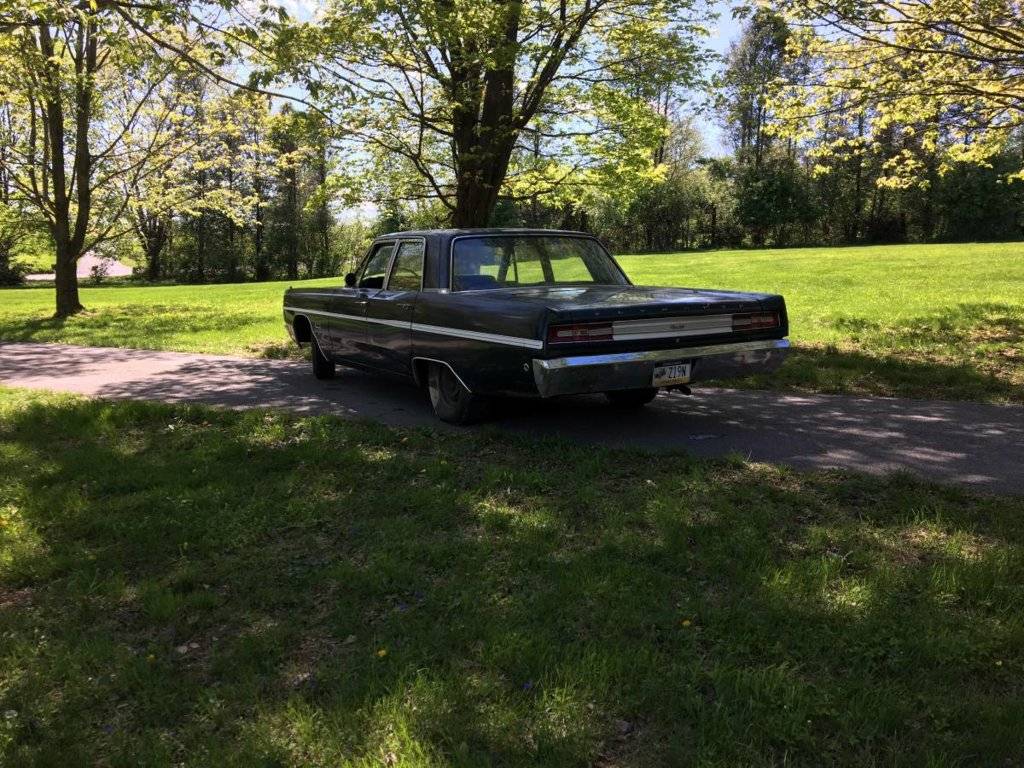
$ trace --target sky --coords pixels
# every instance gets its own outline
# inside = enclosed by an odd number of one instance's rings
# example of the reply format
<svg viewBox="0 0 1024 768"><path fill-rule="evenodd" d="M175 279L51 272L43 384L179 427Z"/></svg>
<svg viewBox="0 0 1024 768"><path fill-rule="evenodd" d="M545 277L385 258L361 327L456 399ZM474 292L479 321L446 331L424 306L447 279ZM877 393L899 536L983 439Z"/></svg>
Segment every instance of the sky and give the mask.
<svg viewBox="0 0 1024 768"><path fill-rule="evenodd" d="M717 0L713 5L714 10L719 14L719 18L712 31L708 44L716 53L723 55L727 53L731 43L738 39L741 33L741 24L732 18L731 8L738 4L734 1L728 1ZM698 123L705 140L707 154L715 156L721 156L727 154L728 150L724 142L725 138L718 124L713 115L709 115L707 119L702 120Z"/></svg>

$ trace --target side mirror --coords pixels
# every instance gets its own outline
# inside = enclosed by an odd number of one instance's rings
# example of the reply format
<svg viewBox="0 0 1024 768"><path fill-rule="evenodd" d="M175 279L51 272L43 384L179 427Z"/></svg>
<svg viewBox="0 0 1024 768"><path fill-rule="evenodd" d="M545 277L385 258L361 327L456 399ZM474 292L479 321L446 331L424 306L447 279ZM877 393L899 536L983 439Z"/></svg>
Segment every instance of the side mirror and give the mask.
<svg viewBox="0 0 1024 768"><path fill-rule="evenodd" d="M350 272L345 275L345 286L351 288L356 287L356 276L354 272Z"/></svg>

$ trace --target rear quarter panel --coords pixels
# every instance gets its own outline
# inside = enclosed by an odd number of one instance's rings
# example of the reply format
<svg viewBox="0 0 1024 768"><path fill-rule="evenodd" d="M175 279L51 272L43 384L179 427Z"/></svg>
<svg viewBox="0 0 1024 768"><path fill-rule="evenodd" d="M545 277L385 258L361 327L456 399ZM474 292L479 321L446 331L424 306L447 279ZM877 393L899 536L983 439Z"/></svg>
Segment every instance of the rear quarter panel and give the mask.
<svg viewBox="0 0 1024 768"><path fill-rule="evenodd" d="M413 318L412 357L442 361L450 365L472 391L484 393L526 394L536 392L530 361L541 353L543 346L541 333L545 325L546 311L542 308L502 301L484 291L468 292L425 291L418 297Z"/></svg>

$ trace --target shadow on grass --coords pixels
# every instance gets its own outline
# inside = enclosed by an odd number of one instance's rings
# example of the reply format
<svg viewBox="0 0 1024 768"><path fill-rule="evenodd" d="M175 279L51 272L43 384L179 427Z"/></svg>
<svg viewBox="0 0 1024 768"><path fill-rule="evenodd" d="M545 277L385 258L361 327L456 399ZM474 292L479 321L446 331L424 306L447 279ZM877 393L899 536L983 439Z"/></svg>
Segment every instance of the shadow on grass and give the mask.
<svg viewBox="0 0 1024 768"><path fill-rule="evenodd" d="M55 342L106 347L127 347L165 349L174 345L175 340L186 340L195 335L213 334L228 340L240 337L255 324L264 322L264 318L250 311L228 311L211 305L156 304L144 306L102 307L84 312L67 319L58 319L54 317L0 320L0 339L7 341Z"/></svg>
<svg viewBox="0 0 1024 768"><path fill-rule="evenodd" d="M986 341L1020 344L1024 341L1024 308L1003 303L966 303L931 315L912 318L899 325L886 325L863 318L840 318L834 323L835 327L848 333L855 339L866 336L870 339L876 337L890 338L900 346L913 346L920 345L940 347L947 345L969 345L982 343Z"/></svg>
<svg viewBox="0 0 1024 768"><path fill-rule="evenodd" d="M0 754L9 764L173 763L200 755L211 764L257 765L366 763L550 765L724 765L790 762L853 764L1000 763L1024 749L1023 624L1024 526L1018 502L977 498L895 477L883 480L833 474L802 475L738 462L701 462L499 437L444 435L258 412L240 414L129 403L106 405L41 396L0 420L0 502L6 536L0 556L0 709L13 713L0 726Z"/></svg>
<svg viewBox="0 0 1024 768"><path fill-rule="evenodd" d="M1024 403L1024 308L995 303L963 304L949 311L910 319L901 325L890 325L859 318L839 318L833 326L849 339L839 345L809 345L798 342L782 369L770 376L735 382L740 386L763 388L786 387L806 391L935 399L970 400Z"/></svg>

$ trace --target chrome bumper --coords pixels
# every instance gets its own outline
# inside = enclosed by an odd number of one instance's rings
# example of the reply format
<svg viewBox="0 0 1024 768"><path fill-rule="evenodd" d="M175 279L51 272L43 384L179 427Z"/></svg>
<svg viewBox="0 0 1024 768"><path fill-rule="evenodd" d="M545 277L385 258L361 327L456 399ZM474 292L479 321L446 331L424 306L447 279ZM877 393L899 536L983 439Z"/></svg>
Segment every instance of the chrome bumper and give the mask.
<svg viewBox="0 0 1024 768"><path fill-rule="evenodd" d="M655 362L692 361L691 382L735 377L770 372L781 365L790 346L789 340L773 340L734 343L695 347L533 360L533 372L538 391L542 397L651 387Z"/></svg>

